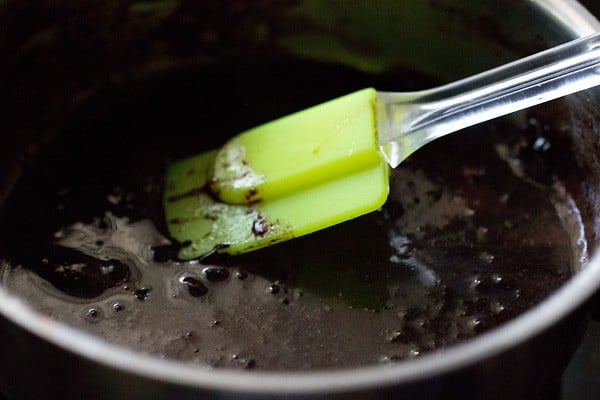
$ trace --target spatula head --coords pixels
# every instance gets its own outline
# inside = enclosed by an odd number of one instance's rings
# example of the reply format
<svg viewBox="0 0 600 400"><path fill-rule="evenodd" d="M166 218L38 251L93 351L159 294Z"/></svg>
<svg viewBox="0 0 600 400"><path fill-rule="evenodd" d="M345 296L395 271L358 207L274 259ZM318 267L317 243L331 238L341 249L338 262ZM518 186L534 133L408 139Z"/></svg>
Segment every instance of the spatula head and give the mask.
<svg viewBox="0 0 600 400"><path fill-rule="evenodd" d="M170 235L184 245L178 254L181 259L197 258L215 251L237 254L260 248L319 230L375 210L384 203L389 191L388 180L388 166L379 155L375 127L375 90L366 89L257 127L234 137L219 150L204 153L175 163L168 168L164 201L165 214Z"/></svg>

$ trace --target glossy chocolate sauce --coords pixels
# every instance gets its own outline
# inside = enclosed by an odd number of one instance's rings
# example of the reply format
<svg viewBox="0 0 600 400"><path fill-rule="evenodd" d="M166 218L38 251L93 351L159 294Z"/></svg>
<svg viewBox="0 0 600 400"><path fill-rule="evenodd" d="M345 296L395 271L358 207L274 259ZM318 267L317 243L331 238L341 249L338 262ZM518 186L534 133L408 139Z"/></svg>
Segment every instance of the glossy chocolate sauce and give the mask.
<svg viewBox="0 0 600 400"><path fill-rule="evenodd" d="M381 210L320 232L239 257L213 255L201 261L181 262L175 258L177 246L166 237L161 206L163 176L167 162L220 145L228 135L307 106L368 86L408 90L427 85L422 78L398 80L398 74L376 78L335 66L306 63L292 70L286 62L266 62L240 80L233 67L179 72L137 84L111 86L98 91L74 111L67 125L43 148L33 166L27 170L0 213L0 282L46 315L118 343L153 355L204 365L232 368L295 370L342 367L397 361L465 340L509 320L543 299L572 275L586 255L578 211L561 184L556 158L563 157L552 126L525 114L446 137L421 150L392 172L390 198ZM265 88L257 78L269 70L273 85Z"/></svg>

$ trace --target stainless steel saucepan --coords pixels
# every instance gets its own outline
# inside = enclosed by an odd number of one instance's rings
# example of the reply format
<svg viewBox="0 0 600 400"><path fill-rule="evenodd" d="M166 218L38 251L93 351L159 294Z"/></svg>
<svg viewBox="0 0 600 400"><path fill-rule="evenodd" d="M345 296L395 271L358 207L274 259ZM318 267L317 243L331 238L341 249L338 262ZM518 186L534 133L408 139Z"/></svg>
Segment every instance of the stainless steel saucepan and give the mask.
<svg viewBox="0 0 600 400"><path fill-rule="evenodd" d="M40 1L0 0L0 208L10 196L22 173L67 124L72 109L108 85L117 86L124 82L141 86L162 73L210 64L215 72L222 65L237 66L229 72L228 90L244 91L244 80L252 79L269 86L270 72L263 69L275 48L291 60L311 60L354 68L376 76L410 69L443 81L451 81L600 30L600 23L575 0L519 0L478 2L459 0L353 1L204 1L182 0ZM589 317L590 300L600 286L600 160L600 91L596 89L570 96L554 104L551 117L561 121L573 145L565 149L577 161L567 187L581 212L590 261L547 299L506 324L464 342L402 362L346 369L293 372L237 371L199 367L137 353L62 324L34 310L15 293L0 287L0 392L12 399L36 398L111 399L357 398L481 399L538 398L558 379L576 347ZM178 126L164 127L162 135L170 135ZM140 143L140 147L153 145L151 137ZM209 97L214 85L201 95Z"/></svg>

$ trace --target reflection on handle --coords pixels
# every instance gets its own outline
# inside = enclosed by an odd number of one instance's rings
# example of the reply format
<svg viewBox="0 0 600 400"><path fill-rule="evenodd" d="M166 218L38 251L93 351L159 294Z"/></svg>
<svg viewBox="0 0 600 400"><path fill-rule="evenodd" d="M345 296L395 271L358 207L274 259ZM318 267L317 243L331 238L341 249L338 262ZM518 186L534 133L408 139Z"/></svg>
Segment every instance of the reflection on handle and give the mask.
<svg viewBox="0 0 600 400"><path fill-rule="evenodd" d="M595 34L542 52L468 78L430 90L411 93L378 93L379 143L385 156L392 167L396 166L411 153L434 139L473 125L596 86L600 84L600 34Z"/></svg>

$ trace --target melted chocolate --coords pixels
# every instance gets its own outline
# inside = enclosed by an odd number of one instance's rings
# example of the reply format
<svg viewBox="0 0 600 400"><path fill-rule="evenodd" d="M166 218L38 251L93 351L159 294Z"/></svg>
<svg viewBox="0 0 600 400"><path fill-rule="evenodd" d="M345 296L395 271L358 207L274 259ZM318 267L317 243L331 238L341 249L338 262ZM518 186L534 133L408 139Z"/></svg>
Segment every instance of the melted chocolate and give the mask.
<svg viewBox="0 0 600 400"><path fill-rule="evenodd" d="M217 255L185 263L175 258L178 246L166 237L161 207L162 179L167 162L223 143L227 136L251 126L366 86L399 88L398 74L376 78L336 66L272 60L252 73L269 74L275 94L262 87L263 79L242 79L236 68L185 71L135 85L105 88L73 113L69 126L46 147L15 189L0 216L0 276L3 284L30 301L36 308L54 318L147 353L212 366L260 369L308 369L343 367L401 360L462 341L501 324L537 303L562 284L577 267L584 249L575 245L579 226L563 216L578 212L560 185L555 129L534 119L519 126L501 122L483 125L443 139L419 151L391 174L391 195L382 210L314 234L237 257ZM405 74L405 91L431 85ZM258 236L268 228L258 220L253 231ZM233 117L225 104L242 104ZM285 86L286 98L278 98Z"/></svg>

